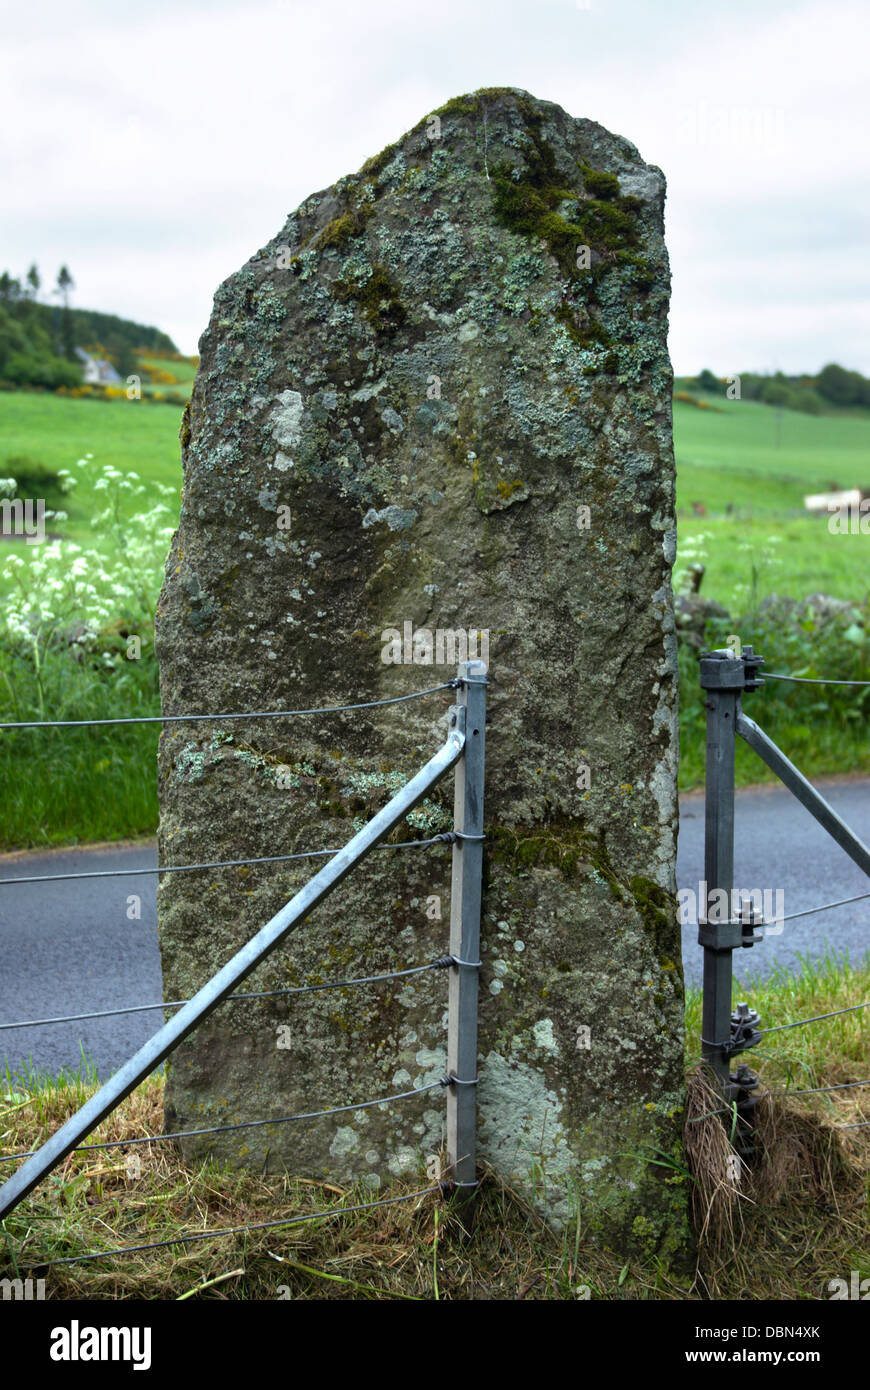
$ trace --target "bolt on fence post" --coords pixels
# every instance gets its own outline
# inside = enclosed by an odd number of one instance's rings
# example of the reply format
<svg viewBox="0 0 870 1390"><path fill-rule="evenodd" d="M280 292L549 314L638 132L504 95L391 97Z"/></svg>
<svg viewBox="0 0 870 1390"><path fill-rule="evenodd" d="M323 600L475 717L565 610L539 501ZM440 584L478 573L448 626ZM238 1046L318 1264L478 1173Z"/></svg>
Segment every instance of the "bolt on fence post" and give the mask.
<svg viewBox="0 0 870 1390"><path fill-rule="evenodd" d="M716 649L701 660L700 683L706 694L705 888L704 919L699 921L699 943L704 947L702 1033L702 1055L725 1092L728 1088L731 1027L732 950L742 942L742 927L732 922L735 736L740 694L744 686L744 662L730 651ZM711 903L711 897L719 889L718 902Z"/></svg>
<svg viewBox="0 0 870 1390"><path fill-rule="evenodd" d="M465 741L463 755L455 769L454 830L458 837L453 848L449 953L461 963L450 968L448 1007L448 1075L458 1079L447 1087L447 1122L448 1178L458 1185L473 1185L476 1180L476 1086L472 1084L477 1076L478 992L482 882L486 693L486 664L479 660L459 664L461 686L458 715L465 720Z"/></svg>

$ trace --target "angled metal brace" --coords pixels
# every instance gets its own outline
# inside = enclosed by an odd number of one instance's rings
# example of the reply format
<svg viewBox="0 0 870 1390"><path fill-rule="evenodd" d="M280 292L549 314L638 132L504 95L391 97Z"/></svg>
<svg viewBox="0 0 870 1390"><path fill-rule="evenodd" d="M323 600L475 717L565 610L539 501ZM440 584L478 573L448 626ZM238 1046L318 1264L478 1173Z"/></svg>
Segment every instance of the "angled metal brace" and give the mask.
<svg viewBox="0 0 870 1390"><path fill-rule="evenodd" d="M870 875L870 850L840 817L803 774L799 771L755 722L738 710L735 730L814 817L835 841L866 874Z"/></svg>
<svg viewBox="0 0 870 1390"><path fill-rule="evenodd" d="M430 760L345 847L335 854L263 928L87 1101L38 1151L25 1161L0 1189L0 1220L4 1217L56 1166L77 1147L124 1098L166 1058L168 1054L248 976L354 867L413 809L460 758L465 747L466 708L462 704L450 710L450 732L446 742Z"/></svg>

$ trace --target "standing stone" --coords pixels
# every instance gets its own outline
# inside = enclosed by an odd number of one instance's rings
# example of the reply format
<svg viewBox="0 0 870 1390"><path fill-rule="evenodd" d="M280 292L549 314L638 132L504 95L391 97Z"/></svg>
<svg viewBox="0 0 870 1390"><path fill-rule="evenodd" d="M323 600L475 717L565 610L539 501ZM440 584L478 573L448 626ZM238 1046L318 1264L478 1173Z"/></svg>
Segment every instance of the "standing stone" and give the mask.
<svg viewBox="0 0 870 1390"><path fill-rule="evenodd" d="M684 1239L686 1192L676 1169L651 1161L679 1153L683 1095L683 988L675 897L677 675L670 581L675 539L670 367L666 346L669 270L663 239L664 177L626 140L517 89L489 89L453 100L333 188L308 198L273 239L218 290L183 431L184 495L156 623L164 713L284 710L385 699L453 678L464 633L490 667L479 1088L481 1157L560 1222L580 1203L585 1230L640 1251L675 1251ZM286 854L344 843L443 742L450 691L405 704L329 715L166 727L160 745L161 859L174 864ZM386 983L224 1005L177 1050L168 1070L166 1117L169 1131L316 1110L422 1087L445 1073L447 976L439 970ZM450 849L376 851L244 986L275 990L417 966L447 950ZM445 1096L439 1091L347 1115L184 1141L185 1153L289 1171L380 1187L442 1150ZM189 996L300 887L322 860L167 876L160 886L160 933L166 997ZM443 783L394 839L424 838L452 826L452 782Z"/></svg>

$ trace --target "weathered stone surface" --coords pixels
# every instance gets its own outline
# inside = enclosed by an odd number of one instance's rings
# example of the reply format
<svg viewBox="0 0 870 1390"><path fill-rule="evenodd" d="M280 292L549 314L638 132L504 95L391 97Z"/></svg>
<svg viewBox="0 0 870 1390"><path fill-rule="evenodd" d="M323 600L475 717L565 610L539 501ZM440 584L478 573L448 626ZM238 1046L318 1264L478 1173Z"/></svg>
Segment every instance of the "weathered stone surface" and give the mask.
<svg viewBox="0 0 870 1390"><path fill-rule="evenodd" d="M685 1190L672 1169L647 1160L679 1152L682 1086L682 977L675 901L676 666L670 574L674 545L671 373L665 345L669 274L663 239L664 178L624 139L513 88L459 97L332 189L308 198L274 239L219 288L183 433L185 496L157 616L164 712L290 709L396 696L452 677L455 666L384 661L404 654L404 628L488 631L491 675L479 1104L483 1158L529 1191L557 1221L579 1200L588 1226L633 1247L674 1249L684 1237ZM167 726L160 746L161 852L165 863L271 855L342 844L442 742L448 693L388 709L240 724ZM179 1049L168 1072L169 1129L307 1111L399 1092L441 1077L445 1067L446 977L434 972L383 985L226 1005ZM447 948L449 850L379 852L291 937L248 987L281 988L420 964ZM266 1155L299 1174L384 1183L442 1145L443 1092L340 1117L187 1142L187 1151L261 1165ZM191 994L313 871L305 863L172 876L160 886L160 928L166 996ZM413 835L451 827L453 784L445 784L410 818Z"/></svg>

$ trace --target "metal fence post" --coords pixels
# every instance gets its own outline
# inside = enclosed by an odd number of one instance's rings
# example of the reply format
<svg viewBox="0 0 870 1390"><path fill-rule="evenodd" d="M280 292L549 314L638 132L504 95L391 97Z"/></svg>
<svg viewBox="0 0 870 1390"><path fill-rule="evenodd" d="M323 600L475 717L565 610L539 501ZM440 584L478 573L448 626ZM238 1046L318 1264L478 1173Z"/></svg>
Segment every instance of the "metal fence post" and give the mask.
<svg viewBox="0 0 870 1390"><path fill-rule="evenodd" d="M461 662L458 673L462 683L459 699L459 715L465 719L465 746L455 773L454 845L452 866L450 952L456 962L450 969L448 1007L448 1076L456 1078L447 1088L448 1177L458 1186L474 1186L476 1179L476 1103L479 962L482 883L486 693L486 665L481 661Z"/></svg>
<svg viewBox="0 0 870 1390"><path fill-rule="evenodd" d="M699 942L704 949L702 1031L702 1056L727 1094L729 1083L729 1046L731 1033L732 950L742 944L741 926L734 922L731 909L733 885L734 775L735 736L740 694L744 687L744 661L730 651L715 650L701 660L700 684L706 693L705 890L704 917L699 919Z"/></svg>

